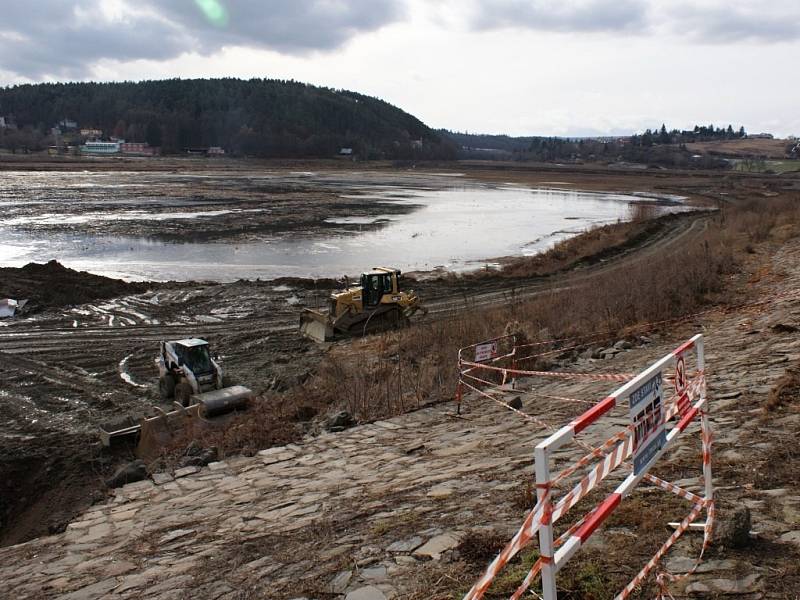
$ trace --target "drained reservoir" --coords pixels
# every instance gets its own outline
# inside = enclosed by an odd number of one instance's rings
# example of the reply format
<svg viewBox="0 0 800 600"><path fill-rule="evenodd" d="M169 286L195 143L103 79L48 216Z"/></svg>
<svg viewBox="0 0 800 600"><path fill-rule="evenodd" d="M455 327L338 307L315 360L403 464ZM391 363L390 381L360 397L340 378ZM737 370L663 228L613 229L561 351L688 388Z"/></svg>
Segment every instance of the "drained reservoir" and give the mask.
<svg viewBox="0 0 800 600"><path fill-rule="evenodd" d="M645 204L651 206L650 213L686 210L677 198L650 198L638 195L578 191L559 186L538 188L472 183L463 178L436 174L355 172L302 173L277 171L268 173L216 174L49 172L0 174L0 266L16 266L55 259L72 268L129 279L233 281L240 278L309 277L336 277L379 265L395 266L405 271L438 269L460 271L482 267L496 257L532 255L590 227L628 219Z"/></svg>

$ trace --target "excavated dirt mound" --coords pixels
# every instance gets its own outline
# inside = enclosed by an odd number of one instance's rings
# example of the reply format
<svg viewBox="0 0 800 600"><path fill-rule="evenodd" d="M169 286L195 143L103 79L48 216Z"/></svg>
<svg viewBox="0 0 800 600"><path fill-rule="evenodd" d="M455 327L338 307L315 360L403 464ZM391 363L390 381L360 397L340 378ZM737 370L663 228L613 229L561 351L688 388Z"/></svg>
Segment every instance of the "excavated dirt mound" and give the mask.
<svg viewBox="0 0 800 600"><path fill-rule="evenodd" d="M91 274L83 271L78 271L65 267L54 259L44 264L30 263L20 268L0 268L0 298L29 299L28 312L41 309L86 303L118 296L143 292L154 287L151 283L129 283L124 281Z"/></svg>

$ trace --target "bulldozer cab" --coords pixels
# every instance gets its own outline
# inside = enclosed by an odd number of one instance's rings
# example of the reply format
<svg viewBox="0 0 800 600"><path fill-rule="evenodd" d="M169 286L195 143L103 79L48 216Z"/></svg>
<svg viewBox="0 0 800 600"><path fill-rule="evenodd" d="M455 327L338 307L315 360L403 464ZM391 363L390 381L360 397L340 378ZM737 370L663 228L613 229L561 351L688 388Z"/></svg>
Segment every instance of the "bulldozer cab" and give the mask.
<svg viewBox="0 0 800 600"><path fill-rule="evenodd" d="M180 340L174 344L175 351L179 360L180 364L185 365L192 373L199 374L205 374L210 373L214 370L209 351L207 341L198 339L190 339L188 340Z"/></svg>
<svg viewBox="0 0 800 600"><path fill-rule="evenodd" d="M399 285L398 282L400 275L400 271L389 269L378 268L366 273L361 274L362 302L365 307L374 307L380 304L382 299L385 294L397 294Z"/></svg>

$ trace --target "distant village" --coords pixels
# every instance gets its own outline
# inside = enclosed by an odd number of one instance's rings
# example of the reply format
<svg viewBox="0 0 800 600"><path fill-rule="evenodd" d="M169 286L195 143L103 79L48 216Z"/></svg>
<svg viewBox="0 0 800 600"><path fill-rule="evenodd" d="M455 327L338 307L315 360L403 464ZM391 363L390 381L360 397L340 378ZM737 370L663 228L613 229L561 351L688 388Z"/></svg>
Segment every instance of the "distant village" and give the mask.
<svg viewBox="0 0 800 600"><path fill-rule="evenodd" d="M52 143L47 148L48 155L128 156L151 157L161 155L161 147L150 145L146 142L130 142L113 135L108 135L102 129L94 127L81 127L77 121L68 118L64 118L50 128L49 133ZM210 147L191 147L182 149L187 155L204 156L226 156L226 150L216 145ZM17 130L17 124L12 116L0 116L0 129L7 130ZM23 152L27 151L26 147L22 148Z"/></svg>

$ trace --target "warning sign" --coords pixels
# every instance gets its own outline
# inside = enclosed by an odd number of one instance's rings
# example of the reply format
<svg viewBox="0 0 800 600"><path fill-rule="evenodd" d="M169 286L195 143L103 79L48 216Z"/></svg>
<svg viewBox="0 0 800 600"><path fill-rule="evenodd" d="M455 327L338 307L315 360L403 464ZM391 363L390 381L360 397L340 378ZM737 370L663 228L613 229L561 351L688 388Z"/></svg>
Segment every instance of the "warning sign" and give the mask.
<svg viewBox="0 0 800 600"><path fill-rule="evenodd" d="M666 443L666 435L663 418L662 385L662 375L660 371L651 378L643 383L629 395L629 414L634 433L634 446L633 450L634 468L634 474L639 474L647 464Z"/></svg>
<svg viewBox="0 0 800 600"><path fill-rule="evenodd" d="M498 356L498 345L497 341L496 341L475 345L475 362L482 362Z"/></svg>

